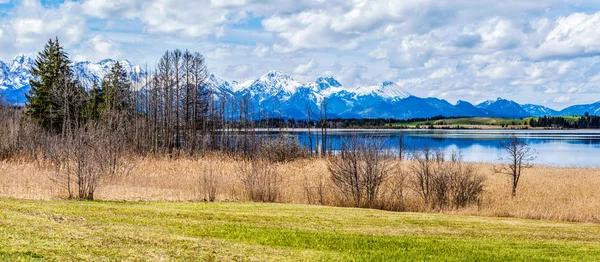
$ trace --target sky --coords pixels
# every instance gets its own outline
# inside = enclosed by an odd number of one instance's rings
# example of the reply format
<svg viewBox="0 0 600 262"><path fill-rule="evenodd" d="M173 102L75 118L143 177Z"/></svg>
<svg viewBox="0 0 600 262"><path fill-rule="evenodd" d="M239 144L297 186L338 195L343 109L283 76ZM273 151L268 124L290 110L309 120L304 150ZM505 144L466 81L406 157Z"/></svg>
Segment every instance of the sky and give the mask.
<svg viewBox="0 0 600 262"><path fill-rule="evenodd" d="M422 97L437 97L453 102L464 100L474 103L501 97L524 103L543 104L559 110L570 105L600 101L600 1L550 0L546 1L512 0L300 0L72 0L0 0L0 60L6 61L21 53L34 57L49 38L57 36L73 60L96 62L107 58L126 59L136 64L153 66L165 51L177 48L200 52L205 56L211 72L228 80L246 81L258 78L270 70L279 70L302 82L313 81L320 76L331 75L347 87L379 84L384 81L394 81L411 94Z"/></svg>

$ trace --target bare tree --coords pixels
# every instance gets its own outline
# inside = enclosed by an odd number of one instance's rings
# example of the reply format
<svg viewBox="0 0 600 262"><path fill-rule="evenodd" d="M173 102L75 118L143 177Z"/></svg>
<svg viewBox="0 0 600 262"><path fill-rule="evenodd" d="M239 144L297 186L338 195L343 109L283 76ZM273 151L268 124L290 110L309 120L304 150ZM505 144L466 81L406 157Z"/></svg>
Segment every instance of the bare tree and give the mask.
<svg viewBox="0 0 600 262"><path fill-rule="evenodd" d="M373 138L360 138L352 137L347 140L342 142L340 155L330 157L328 164L328 168L330 172L332 181L340 190L344 196L352 201L355 207L374 207L377 203L377 199L380 187L389 176L392 166L391 157L381 141Z"/></svg>
<svg viewBox="0 0 600 262"><path fill-rule="evenodd" d="M500 146L507 154L506 158L508 162L505 166L494 167L495 173L505 174L511 176L512 182L512 198L516 196L517 189L521 176L523 170L532 167L532 163L537 157L537 152L526 143L514 135L500 142Z"/></svg>
<svg viewBox="0 0 600 262"><path fill-rule="evenodd" d="M401 129L398 138L398 159L401 161L405 159L406 157L406 148L407 146L404 141L404 133Z"/></svg>
<svg viewBox="0 0 600 262"><path fill-rule="evenodd" d="M306 106L307 122L308 134L309 144L308 148L309 146L310 157L314 156L313 155L313 142L311 130L311 110L310 105L307 104Z"/></svg>
<svg viewBox="0 0 600 262"><path fill-rule="evenodd" d="M434 155L433 151L427 146L419 150L417 150L412 153L413 159L414 164L410 168L413 174L412 178L411 183L415 190L422 197L427 205L432 197L433 186L434 168Z"/></svg>
<svg viewBox="0 0 600 262"><path fill-rule="evenodd" d="M321 132L321 155L324 156L327 154L327 130L328 126L327 119L327 109L329 100L324 99L321 101L320 108L320 112Z"/></svg>

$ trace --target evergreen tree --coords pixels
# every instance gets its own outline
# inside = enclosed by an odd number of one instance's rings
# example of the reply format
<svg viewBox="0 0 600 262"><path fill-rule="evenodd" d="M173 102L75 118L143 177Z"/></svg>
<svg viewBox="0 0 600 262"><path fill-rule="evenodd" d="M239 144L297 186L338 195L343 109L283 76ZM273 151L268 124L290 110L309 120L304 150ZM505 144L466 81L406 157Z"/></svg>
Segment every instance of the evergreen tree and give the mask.
<svg viewBox="0 0 600 262"><path fill-rule="evenodd" d="M33 119L39 122L45 129L57 131L61 130L64 132L78 123L80 113L85 96L84 89L73 77L70 67L70 61L67 54L56 38L53 42L51 38L46 45L43 51L39 53L34 66L31 70L33 78L30 82L31 86L30 94L26 96L28 101L27 106L27 114Z"/></svg>
<svg viewBox="0 0 600 262"><path fill-rule="evenodd" d="M85 109L83 110L83 114L82 118L87 121L92 120L98 120L104 105L104 94L102 89L98 86L97 82L94 82L93 86L89 93Z"/></svg>
<svg viewBox="0 0 600 262"><path fill-rule="evenodd" d="M51 91L56 80L57 70L54 69L56 54L56 46L53 40L51 38L45 46L44 50L39 53L34 65L31 69L31 73L33 77L30 81L31 88L30 90L30 94L25 94L28 101L27 106L27 114L32 118L36 120L46 128L50 128L52 122L54 110L51 104Z"/></svg>
<svg viewBox="0 0 600 262"><path fill-rule="evenodd" d="M128 102L130 82L128 78L127 73L120 63L116 62L111 69L110 73L105 76L102 86L103 91L104 95L104 109L120 111L126 109L130 106Z"/></svg>

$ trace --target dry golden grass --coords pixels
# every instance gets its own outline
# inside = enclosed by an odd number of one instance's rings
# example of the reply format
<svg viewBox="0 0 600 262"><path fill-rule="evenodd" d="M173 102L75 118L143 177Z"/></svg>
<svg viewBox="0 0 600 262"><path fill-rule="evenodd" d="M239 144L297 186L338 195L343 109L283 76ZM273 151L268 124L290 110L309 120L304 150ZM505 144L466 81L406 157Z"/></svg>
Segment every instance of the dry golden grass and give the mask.
<svg viewBox="0 0 600 262"><path fill-rule="evenodd" d="M493 164L478 163L474 164L478 173L486 177L485 192L479 205L456 211L447 211L453 213L477 215L589 222L600 222L600 168L572 168L537 166L524 172L515 200L511 198L509 177L493 173ZM217 201L229 201L246 200L237 166L240 162L224 157L208 157L197 160L188 159L138 158L127 161L127 171L104 180L96 193L96 198L104 200L161 201L201 201L205 199L204 195L203 178L208 172L217 178ZM303 159L290 163L276 164L277 170L281 177L279 202L336 205L344 205L344 201L330 181L326 161L321 159ZM66 198L66 191L49 180L54 171L39 167L34 163L22 161L0 162L0 197L7 198L45 199ZM407 204L409 210L422 211L420 200L413 192L408 189ZM390 183L382 188L388 188Z"/></svg>

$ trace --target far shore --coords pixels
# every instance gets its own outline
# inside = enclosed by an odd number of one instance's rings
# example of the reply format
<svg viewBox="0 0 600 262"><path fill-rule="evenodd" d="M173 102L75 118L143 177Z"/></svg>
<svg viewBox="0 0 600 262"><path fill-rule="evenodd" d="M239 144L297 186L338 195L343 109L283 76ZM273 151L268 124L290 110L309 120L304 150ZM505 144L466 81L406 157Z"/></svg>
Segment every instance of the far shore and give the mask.
<svg viewBox="0 0 600 262"><path fill-rule="evenodd" d="M526 127L524 126L519 128L515 127L511 128L504 128L500 126L484 126L486 125L478 126L464 126L436 126L432 129L427 126L419 127L421 128L411 127L400 128L398 127L372 127L350 128L327 128L326 132L350 132L373 131L381 132L398 131L413 131L418 130L425 131L429 130L454 131L459 131L463 130L468 131L486 130L497 131L565 131L569 132L576 131L581 131L600 132L600 129L574 129L556 128ZM233 128L223 130L233 132L244 131L251 131L266 132L268 131L275 132L279 131L284 132L304 132L319 133L324 131L320 128L279 128L275 127L273 128L265 128L243 129Z"/></svg>

